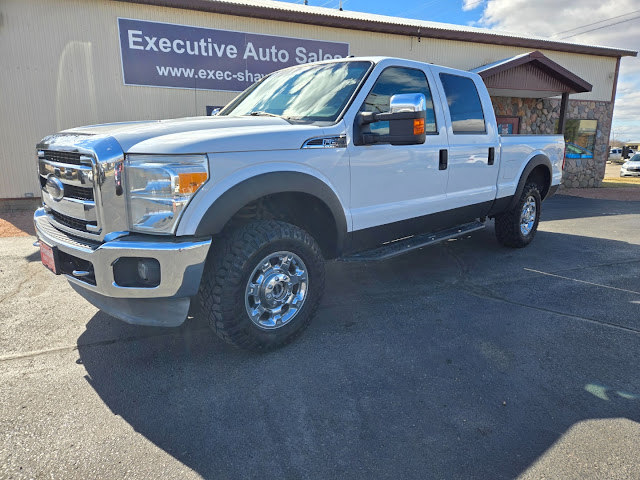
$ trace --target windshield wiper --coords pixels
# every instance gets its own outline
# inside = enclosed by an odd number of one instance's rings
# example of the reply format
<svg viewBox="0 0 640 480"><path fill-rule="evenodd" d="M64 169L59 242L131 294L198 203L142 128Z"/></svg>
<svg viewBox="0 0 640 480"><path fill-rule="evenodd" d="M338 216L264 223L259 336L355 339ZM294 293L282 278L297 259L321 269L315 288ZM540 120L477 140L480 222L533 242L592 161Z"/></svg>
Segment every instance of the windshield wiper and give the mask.
<svg viewBox="0 0 640 480"><path fill-rule="evenodd" d="M286 118L286 117L268 112L264 111L255 111L247 114L244 116L266 116L282 118Z"/></svg>

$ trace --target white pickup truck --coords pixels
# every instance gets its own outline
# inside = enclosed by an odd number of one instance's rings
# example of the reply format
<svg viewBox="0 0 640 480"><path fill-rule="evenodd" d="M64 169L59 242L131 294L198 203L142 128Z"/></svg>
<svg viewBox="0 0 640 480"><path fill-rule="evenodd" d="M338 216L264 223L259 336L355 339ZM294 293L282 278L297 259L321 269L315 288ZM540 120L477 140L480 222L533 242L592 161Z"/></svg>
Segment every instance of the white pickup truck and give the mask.
<svg viewBox="0 0 640 480"><path fill-rule="evenodd" d="M373 260L386 258L482 228L487 218L495 218L496 239L510 247L525 247L535 236L543 200L553 194L561 181L564 152L563 136L499 136L489 95L479 75L440 66L387 57L360 57L296 66L270 74L238 96L216 116L157 121L119 123L76 128L43 138L37 148L43 207L35 212L34 219L43 263L55 273L65 275L77 292L104 312L136 325L177 326L185 321L192 299L199 298L201 311L217 334L232 344L251 349L268 350L293 340L309 323L324 291L324 259Z"/></svg>

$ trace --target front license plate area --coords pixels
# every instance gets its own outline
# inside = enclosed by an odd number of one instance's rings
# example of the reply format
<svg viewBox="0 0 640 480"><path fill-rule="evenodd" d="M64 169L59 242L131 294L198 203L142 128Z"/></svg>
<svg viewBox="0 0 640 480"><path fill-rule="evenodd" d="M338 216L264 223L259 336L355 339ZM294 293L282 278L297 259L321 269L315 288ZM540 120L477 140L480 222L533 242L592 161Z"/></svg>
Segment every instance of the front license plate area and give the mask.
<svg viewBox="0 0 640 480"><path fill-rule="evenodd" d="M56 275L60 274L58 266L58 248L50 246L41 241L40 242L40 246L41 260L44 265Z"/></svg>

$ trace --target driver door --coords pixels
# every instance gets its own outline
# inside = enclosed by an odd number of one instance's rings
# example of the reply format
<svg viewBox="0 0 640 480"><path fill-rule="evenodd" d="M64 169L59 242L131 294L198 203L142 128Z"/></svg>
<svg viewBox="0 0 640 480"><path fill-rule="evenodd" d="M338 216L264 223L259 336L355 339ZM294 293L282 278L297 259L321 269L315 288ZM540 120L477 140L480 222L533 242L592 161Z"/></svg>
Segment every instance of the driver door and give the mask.
<svg viewBox="0 0 640 480"><path fill-rule="evenodd" d="M427 108L425 125L426 139L425 144L411 145L394 145L388 144L354 145L351 141L348 146L350 158L351 182L351 211L353 224L355 248L365 248L398 238L429 230L428 216L444 209L445 205L448 170L442 166L439 160L439 151L448 149L448 141L439 100L434 101L428 78L429 72L414 68L391 66L383 70L361 106L359 111L376 112L388 112L391 95L407 93L421 93L425 95ZM388 134L389 130L388 122L376 122L370 125L371 133Z"/></svg>

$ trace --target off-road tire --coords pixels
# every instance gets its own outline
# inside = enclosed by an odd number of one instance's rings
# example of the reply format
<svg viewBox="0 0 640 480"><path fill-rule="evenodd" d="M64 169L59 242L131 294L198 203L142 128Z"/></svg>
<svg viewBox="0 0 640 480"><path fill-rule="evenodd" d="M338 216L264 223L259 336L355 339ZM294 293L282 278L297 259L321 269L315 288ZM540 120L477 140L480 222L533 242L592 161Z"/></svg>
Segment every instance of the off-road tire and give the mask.
<svg viewBox="0 0 640 480"><path fill-rule="evenodd" d="M498 242L505 246L515 248L521 248L527 246L533 239L537 231L540 215L542 201L539 186L535 183L527 183L524 188L522 193L515 206L510 210L495 217L495 231ZM534 197L536 206L535 219L532 229L526 235L522 233L520 226L521 220L521 216L525 203L529 197Z"/></svg>
<svg viewBox="0 0 640 480"><path fill-rule="evenodd" d="M207 319L214 332L225 341L240 348L258 351L265 351L277 348L289 343L299 336L309 325L314 315L323 293L325 278L324 260L317 242L304 230L286 222L271 220L257 220L235 228L214 241L203 275L199 292L200 311ZM282 250L294 253L304 262L308 272L308 289L302 307L290 321L278 328L265 330L256 325L251 319L245 306L245 298L247 283L254 269L265 256Z"/></svg>

